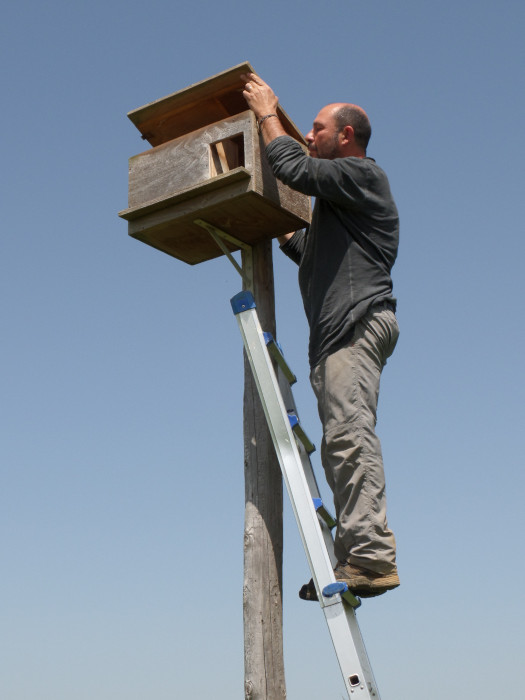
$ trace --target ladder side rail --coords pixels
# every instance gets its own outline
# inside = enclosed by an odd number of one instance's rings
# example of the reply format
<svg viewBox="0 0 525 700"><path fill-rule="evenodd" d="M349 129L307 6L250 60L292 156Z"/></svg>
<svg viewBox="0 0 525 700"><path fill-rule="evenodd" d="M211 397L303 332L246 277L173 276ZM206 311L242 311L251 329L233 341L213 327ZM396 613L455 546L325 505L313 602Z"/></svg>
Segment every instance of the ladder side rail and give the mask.
<svg viewBox="0 0 525 700"><path fill-rule="evenodd" d="M300 442L298 446L305 475L312 498L321 498L321 494L315 474L312 467L310 458L306 450ZM279 369L278 376L278 383L287 413L293 412L299 418L291 386L282 372Z"/></svg>
<svg viewBox="0 0 525 700"><path fill-rule="evenodd" d="M310 493L312 498L321 498L320 492L317 480L312 466L310 457L303 445L299 442L297 446L300 457L303 470ZM283 399L287 412L292 411L297 415L297 411L291 387L289 383L281 372L279 372L279 385ZM333 538L330 529L323 520L320 524L323 537L330 559L333 568L337 563L337 559L334 552Z"/></svg>
<svg viewBox="0 0 525 700"><path fill-rule="evenodd" d="M335 609L325 609L326 620L333 640L344 636L345 629L338 629L346 624L350 630L366 679L372 679L374 688L375 682L373 672L360 629L358 625L355 611L352 607L344 605L344 612L347 621L342 621L340 615L333 614ZM313 499L321 497L317 480L312 465L310 457L303 445L298 442L298 448L304 473ZM291 411L298 416L296 405L291 386L283 373L279 370L278 377L278 382L287 412ZM333 566L338 562L334 552L334 545L331 531L324 521L321 521L321 528L325 544ZM344 659L340 658L340 652L338 647L334 642L334 648L341 668L344 668ZM373 697L379 698L379 694L375 686Z"/></svg>
<svg viewBox="0 0 525 700"><path fill-rule="evenodd" d="M324 587L335 580L331 561L302 466L302 459L288 419L288 414L281 395L278 382L264 339L255 308L235 313L272 437L305 551L319 595L319 600L325 615L348 694L357 700L379 700L379 696L353 608L344 605L339 594L330 599L323 597L321 592ZM349 635L354 643L349 644Z"/></svg>
<svg viewBox="0 0 525 700"><path fill-rule="evenodd" d="M332 564L326 550L317 516L304 474L299 467L301 459L296 441L291 428L270 357L267 351L262 332L255 309L249 309L237 314L237 318L269 427L299 530L310 566L318 579L317 584L321 588L335 581ZM335 604L336 600L328 600L321 603L325 605Z"/></svg>
<svg viewBox="0 0 525 700"><path fill-rule="evenodd" d="M379 692L354 609L341 602L342 612L334 608L324 608L325 617L331 636L334 648L349 696L361 700L381 700ZM358 659L361 673L353 674L347 656L348 649L344 642L348 637L350 633L353 642L355 653ZM359 676L359 684L354 683L355 675Z"/></svg>

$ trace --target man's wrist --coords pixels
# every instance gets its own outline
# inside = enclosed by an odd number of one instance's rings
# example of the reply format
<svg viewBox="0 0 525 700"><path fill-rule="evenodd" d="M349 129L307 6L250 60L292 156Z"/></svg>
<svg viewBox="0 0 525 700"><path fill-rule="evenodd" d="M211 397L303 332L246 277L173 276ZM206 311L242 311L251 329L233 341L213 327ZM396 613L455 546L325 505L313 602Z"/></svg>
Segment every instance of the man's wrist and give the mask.
<svg viewBox="0 0 525 700"><path fill-rule="evenodd" d="M279 119L278 115L276 113L272 112L273 113L268 113L256 118L257 124L257 128L260 134L262 126L266 121L267 120L271 118L275 118Z"/></svg>

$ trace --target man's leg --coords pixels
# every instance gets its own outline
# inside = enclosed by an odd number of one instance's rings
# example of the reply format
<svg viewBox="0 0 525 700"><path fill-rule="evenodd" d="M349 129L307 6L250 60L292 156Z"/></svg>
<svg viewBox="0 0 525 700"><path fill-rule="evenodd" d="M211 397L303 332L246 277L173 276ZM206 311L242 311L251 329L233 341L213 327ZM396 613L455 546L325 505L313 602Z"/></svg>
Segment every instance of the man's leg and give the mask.
<svg viewBox="0 0 525 700"><path fill-rule="evenodd" d="M396 344L399 332L395 316L389 309L372 310L357 324L352 342L323 360L312 372L312 385L317 397L324 435L321 455L328 482L333 491L338 524L335 539L335 552L338 559L379 574L395 573L395 539L387 524L384 471L380 443L375 431L376 415L381 372Z"/></svg>

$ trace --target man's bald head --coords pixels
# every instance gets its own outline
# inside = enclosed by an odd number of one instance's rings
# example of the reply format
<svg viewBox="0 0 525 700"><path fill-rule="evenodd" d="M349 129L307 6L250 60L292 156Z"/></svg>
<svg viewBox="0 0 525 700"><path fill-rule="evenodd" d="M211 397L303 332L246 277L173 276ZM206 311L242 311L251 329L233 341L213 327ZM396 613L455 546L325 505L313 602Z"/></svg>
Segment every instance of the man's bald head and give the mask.
<svg viewBox="0 0 525 700"><path fill-rule="evenodd" d="M333 103L322 108L313 123L313 128L306 136L310 155L313 157L330 159L349 156L366 157L366 148L371 135L371 128L369 120L364 110L356 105L344 103Z"/></svg>
<svg viewBox="0 0 525 700"><path fill-rule="evenodd" d="M347 103L335 103L333 106L333 114L337 128L341 130L346 126L351 126L354 131L355 140L356 144L366 151L371 135L371 125L368 117L365 111L360 107L356 105Z"/></svg>

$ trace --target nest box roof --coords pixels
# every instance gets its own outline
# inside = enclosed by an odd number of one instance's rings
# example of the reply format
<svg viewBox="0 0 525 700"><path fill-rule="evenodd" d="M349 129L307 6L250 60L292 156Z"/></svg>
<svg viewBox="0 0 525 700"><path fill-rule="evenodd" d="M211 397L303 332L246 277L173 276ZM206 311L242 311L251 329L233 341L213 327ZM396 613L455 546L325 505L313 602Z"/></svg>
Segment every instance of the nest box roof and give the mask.
<svg viewBox="0 0 525 700"><path fill-rule="evenodd" d="M205 126L247 110L248 106L242 94L244 84L240 77L242 73L256 72L247 61L212 77L127 113L129 118L141 133L143 139L148 141L152 146L156 146ZM285 129L291 136L304 143L304 137L279 105L278 110L281 121Z"/></svg>

